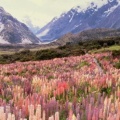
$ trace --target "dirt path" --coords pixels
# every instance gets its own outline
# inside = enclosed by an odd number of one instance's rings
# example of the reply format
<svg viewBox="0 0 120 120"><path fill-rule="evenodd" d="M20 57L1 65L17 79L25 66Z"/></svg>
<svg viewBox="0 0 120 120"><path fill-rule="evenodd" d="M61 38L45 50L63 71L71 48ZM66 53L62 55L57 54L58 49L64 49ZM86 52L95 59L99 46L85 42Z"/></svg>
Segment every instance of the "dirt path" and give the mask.
<svg viewBox="0 0 120 120"><path fill-rule="evenodd" d="M102 67L101 67L96 58L93 58L93 59L97 66L101 75L102 73L103 75L104 71Z"/></svg>

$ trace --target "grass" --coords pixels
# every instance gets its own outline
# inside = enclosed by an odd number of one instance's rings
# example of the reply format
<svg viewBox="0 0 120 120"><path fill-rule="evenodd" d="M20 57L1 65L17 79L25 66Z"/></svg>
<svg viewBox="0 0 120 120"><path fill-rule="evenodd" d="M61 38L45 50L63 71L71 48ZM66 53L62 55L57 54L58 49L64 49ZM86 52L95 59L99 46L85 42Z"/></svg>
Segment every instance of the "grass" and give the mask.
<svg viewBox="0 0 120 120"><path fill-rule="evenodd" d="M44 50L48 49L53 48L53 49L59 47L57 46L49 46L51 47L47 46L49 47L43 47L31 48L30 51L35 51Z"/></svg>
<svg viewBox="0 0 120 120"><path fill-rule="evenodd" d="M108 47L95 50L95 49L88 52L91 53L97 53L107 51L120 50L120 45L114 45L109 47Z"/></svg>
<svg viewBox="0 0 120 120"><path fill-rule="evenodd" d="M8 55L16 53L13 51L6 51L0 50L0 55L6 55L7 54Z"/></svg>
<svg viewBox="0 0 120 120"><path fill-rule="evenodd" d="M20 52L25 50L26 49L22 48L18 50L14 49L10 49L4 50L5 49L0 49L0 55L8 55L13 54L17 52ZM29 50L34 52L35 51L45 50L48 49L53 48L53 49L58 47L56 46L52 46L48 47L50 46L46 47L43 47L39 46L41 47L30 48Z"/></svg>
<svg viewBox="0 0 120 120"><path fill-rule="evenodd" d="M107 48L109 50L120 50L120 45L116 45L112 46Z"/></svg>

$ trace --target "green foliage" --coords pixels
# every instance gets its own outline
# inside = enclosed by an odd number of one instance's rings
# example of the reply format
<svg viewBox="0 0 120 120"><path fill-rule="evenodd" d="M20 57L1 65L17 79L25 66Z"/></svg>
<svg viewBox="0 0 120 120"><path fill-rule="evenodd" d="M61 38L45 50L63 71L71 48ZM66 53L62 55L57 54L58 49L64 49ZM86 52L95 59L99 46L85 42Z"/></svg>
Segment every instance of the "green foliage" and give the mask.
<svg viewBox="0 0 120 120"><path fill-rule="evenodd" d="M72 91L73 90L71 90L67 92L68 99L69 101L73 101L73 97L74 95Z"/></svg>
<svg viewBox="0 0 120 120"><path fill-rule="evenodd" d="M115 63L114 67L118 69L120 69L120 61L116 63Z"/></svg>
<svg viewBox="0 0 120 120"><path fill-rule="evenodd" d="M120 56L120 50L113 50L112 53L113 57L115 57Z"/></svg>
<svg viewBox="0 0 120 120"><path fill-rule="evenodd" d="M60 113L60 120L66 120L67 116L66 113L68 113L64 110L63 109Z"/></svg>
<svg viewBox="0 0 120 120"><path fill-rule="evenodd" d="M106 93L107 95L111 95L110 94L112 91L112 87L104 87L102 88L101 89L101 93Z"/></svg>
<svg viewBox="0 0 120 120"><path fill-rule="evenodd" d="M46 49L48 50L37 51L35 55L35 60L43 60L52 59L56 57L62 57L62 54L55 50L51 49Z"/></svg>
<svg viewBox="0 0 120 120"><path fill-rule="evenodd" d="M103 59L107 61L111 60L110 59L110 56L104 56Z"/></svg>
<svg viewBox="0 0 120 120"><path fill-rule="evenodd" d="M118 39L112 38L105 38L107 39L99 40L83 41L82 41L78 43L67 43L66 45L51 49L41 50L36 51L24 50L20 52L18 52L14 54L4 55L0 55L0 64L12 63L18 61L24 62L27 61L43 60L47 60L55 58L59 58L63 57L74 56L84 55L85 53L91 51L89 50L94 50L99 49L105 47L105 43L108 47L109 46L115 45L119 43L119 37ZM120 50L116 51L111 51L113 52L113 56L119 56L120 54ZM83 63L79 67L84 66L85 63ZM12 49L9 45L8 48ZM18 49L16 46L16 50ZM3 47L5 50L4 46Z"/></svg>
<svg viewBox="0 0 120 120"><path fill-rule="evenodd" d="M50 75L50 77L49 75L47 79L49 80L54 79L54 76Z"/></svg>
<svg viewBox="0 0 120 120"><path fill-rule="evenodd" d="M85 66L89 66L89 63L86 61L84 61L80 63L77 67L78 69Z"/></svg>

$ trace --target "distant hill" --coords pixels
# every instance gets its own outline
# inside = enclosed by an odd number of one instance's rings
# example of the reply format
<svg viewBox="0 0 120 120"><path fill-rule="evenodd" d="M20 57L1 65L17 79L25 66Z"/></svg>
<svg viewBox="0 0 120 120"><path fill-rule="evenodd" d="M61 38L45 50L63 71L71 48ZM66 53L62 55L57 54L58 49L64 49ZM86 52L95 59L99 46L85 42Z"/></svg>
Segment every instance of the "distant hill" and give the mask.
<svg viewBox="0 0 120 120"><path fill-rule="evenodd" d="M96 29L88 30L75 34L69 33L65 35L56 41L51 43L51 44L61 46L65 45L67 43L74 43L72 44L77 43L82 41L86 41L89 40L87 41L94 40L102 40L106 38L116 37L114 38L119 37L120 37L120 30L108 29L100 28L102 29Z"/></svg>

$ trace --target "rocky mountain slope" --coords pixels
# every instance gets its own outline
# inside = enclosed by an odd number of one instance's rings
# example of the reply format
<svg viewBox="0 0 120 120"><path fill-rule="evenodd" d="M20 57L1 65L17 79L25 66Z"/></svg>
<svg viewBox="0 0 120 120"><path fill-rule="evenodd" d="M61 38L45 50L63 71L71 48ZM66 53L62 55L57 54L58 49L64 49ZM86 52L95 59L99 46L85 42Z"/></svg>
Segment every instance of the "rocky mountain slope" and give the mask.
<svg viewBox="0 0 120 120"><path fill-rule="evenodd" d="M43 41L53 41L68 33L78 33L85 30L96 28L112 28L116 29L120 28L120 1L118 0L109 0L105 3L104 1L106 0L99 0L97 4L93 2L85 9L83 9L79 6L76 7L71 9L71 10L67 12L62 14L61 16L57 18L57 17L55 18L45 26L42 28L37 32L37 36ZM103 3L100 7L99 4L100 2L104 2Z"/></svg>
<svg viewBox="0 0 120 120"><path fill-rule="evenodd" d="M0 9L0 44L26 44L39 43L39 39L32 33L26 25L20 22L11 15L5 11L1 6Z"/></svg>

